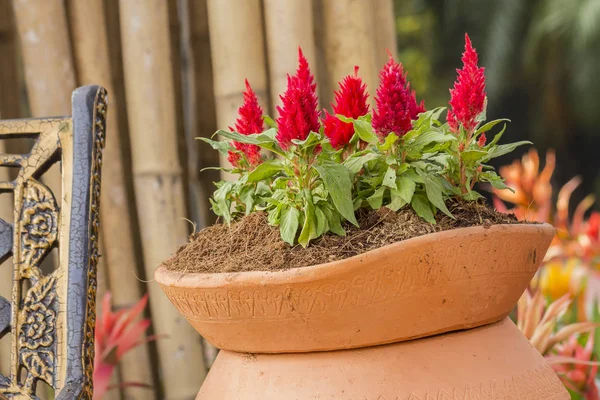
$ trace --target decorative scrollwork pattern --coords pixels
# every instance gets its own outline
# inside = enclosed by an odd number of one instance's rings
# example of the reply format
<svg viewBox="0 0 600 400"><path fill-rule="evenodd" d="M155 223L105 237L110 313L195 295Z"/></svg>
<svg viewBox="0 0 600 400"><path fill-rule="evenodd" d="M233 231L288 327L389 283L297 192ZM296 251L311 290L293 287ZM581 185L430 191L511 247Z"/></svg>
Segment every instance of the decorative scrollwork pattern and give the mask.
<svg viewBox="0 0 600 400"><path fill-rule="evenodd" d="M51 386L54 364L57 307L56 294L56 279L54 273L38 281L28 292L20 316L21 323L19 327L19 351L21 362L28 372L27 382L34 378L43 380Z"/></svg>
<svg viewBox="0 0 600 400"><path fill-rule="evenodd" d="M22 267L21 274L25 278L38 280L40 275L39 268L39 264L55 243L58 235L58 208L55 200L49 189L35 180L32 179L26 183L25 192L20 224L21 226L20 232L21 236L21 255L20 264Z"/></svg>

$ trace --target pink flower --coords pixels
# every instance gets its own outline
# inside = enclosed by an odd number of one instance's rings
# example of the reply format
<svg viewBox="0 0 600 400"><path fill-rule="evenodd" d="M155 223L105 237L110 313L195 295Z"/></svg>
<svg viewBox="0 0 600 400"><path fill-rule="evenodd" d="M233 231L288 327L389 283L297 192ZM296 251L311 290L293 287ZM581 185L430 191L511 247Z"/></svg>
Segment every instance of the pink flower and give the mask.
<svg viewBox="0 0 600 400"><path fill-rule="evenodd" d="M147 304L148 294L131 307L113 312L111 306L111 294L107 292L102 301L102 312L97 318L95 333L95 353L93 378L94 388L94 400L103 398L106 392L111 389L110 382L114 370L120 362L123 356L131 350L147 342L155 340L157 336L145 337L145 332L152 323L149 319L140 319ZM138 386L146 386L142 384L124 382L122 386L130 384Z"/></svg>
<svg viewBox="0 0 600 400"><path fill-rule="evenodd" d="M417 104L415 91L410 89L410 83L408 83L402 65L396 62L393 58L389 53L389 60L380 72L380 84L377 90L376 103L376 109L373 116L372 124L375 131L383 140L390 132L394 132L397 136L402 136L412 129L412 121L416 119L418 114L425 111L424 102Z"/></svg>
<svg viewBox="0 0 600 400"><path fill-rule="evenodd" d="M247 79L245 81L246 90L243 95L244 97L244 103L238 110L239 115L235 124L235 128L230 127L229 129L245 135L260 133L264 130L263 111L258 102L257 96L252 89ZM236 149L245 155L246 160L250 166L255 166L261 163L262 157L259 146L241 143L233 141L233 144ZM228 161L234 166L240 168L242 160L242 154L230 151L228 155Z"/></svg>
<svg viewBox="0 0 600 400"><path fill-rule="evenodd" d="M355 71L354 76L346 76L340 84L340 90L335 92L335 104L332 104L334 114L338 114L355 119L368 113L369 109L367 102L368 95L366 92L366 86L358 74L359 67L355 65ZM333 147L337 149L341 148L347 145L354 134L354 124L341 121L334 115L330 115L326 110L326 117L324 123L324 133L329 139Z"/></svg>
<svg viewBox="0 0 600 400"><path fill-rule="evenodd" d="M593 355L594 336L590 335L587 340L585 347L580 344L577 339L577 335L571 335L567 340L555 346L557 356L572 360L572 363L551 363L552 367L559 376L565 385L570 389L583 394L585 399L598 399L599 392L595 382L595 378L598 371L598 365L594 364ZM553 356L549 356L550 361Z"/></svg>
<svg viewBox="0 0 600 400"><path fill-rule="evenodd" d="M278 130L276 137L282 149L286 150L292 143L293 139L302 140L306 139L311 131L318 132L320 127L318 107L318 102L316 94L316 84L307 61L299 47L299 65L295 76L288 76L288 84L285 93L280 97L282 101L282 106L278 106L277 109L279 116L277 120Z"/></svg>
<svg viewBox="0 0 600 400"><path fill-rule="evenodd" d="M454 84L454 88L450 90L451 99L449 103L451 107L447 115L447 120L451 130L455 133L459 131L459 122L468 133L472 133L477 125L476 118L484 109L485 97L486 99L484 68L477 66L478 56L475 50L472 46L469 36L465 33L465 50L462 56L463 68L457 71L458 77Z"/></svg>

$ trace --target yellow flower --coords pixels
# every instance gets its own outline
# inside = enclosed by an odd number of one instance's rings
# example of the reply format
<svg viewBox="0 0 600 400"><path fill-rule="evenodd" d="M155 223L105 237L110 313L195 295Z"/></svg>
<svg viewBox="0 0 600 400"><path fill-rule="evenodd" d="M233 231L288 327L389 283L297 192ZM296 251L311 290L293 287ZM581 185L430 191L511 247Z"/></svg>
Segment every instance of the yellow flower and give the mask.
<svg viewBox="0 0 600 400"><path fill-rule="evenodd" d="M553 260L545 264L542 268L540 272L537 284L544 295L548 298L555 300L568 293L573 297L581 293L584 287L586 273L585 268L581 266L579 258L570 258L564 262L560 260Z"/></svg>

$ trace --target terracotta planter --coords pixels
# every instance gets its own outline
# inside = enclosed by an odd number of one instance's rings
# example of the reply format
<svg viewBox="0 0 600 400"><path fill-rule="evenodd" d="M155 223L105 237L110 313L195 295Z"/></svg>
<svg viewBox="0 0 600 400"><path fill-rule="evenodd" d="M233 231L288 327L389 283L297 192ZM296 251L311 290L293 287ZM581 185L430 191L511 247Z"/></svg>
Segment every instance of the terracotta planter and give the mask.
<svg viewBox="0 0 600 400"><path fill-rule="evenodd" d="M375 346L485 325L503 320L512 309L541 262L554 233L550 224L538 225L504 225L466 228L427 235L397 243L341 261L278 272L254 272L215 274L180 274L160 267L156 272L156 279L172 302L199 333L216 346L227 351L221 352L199 395L201 399L297 399L321 398L350 399L460 399L454 393L477 387L514 393L514 399L569 399L568 395L554 374L509 320L478 329L385 346ZM265 355L244 355L235 353L261 353ZM263 353L307 353L267 355ZM543 386L547 392L535 391Z"/></svg>

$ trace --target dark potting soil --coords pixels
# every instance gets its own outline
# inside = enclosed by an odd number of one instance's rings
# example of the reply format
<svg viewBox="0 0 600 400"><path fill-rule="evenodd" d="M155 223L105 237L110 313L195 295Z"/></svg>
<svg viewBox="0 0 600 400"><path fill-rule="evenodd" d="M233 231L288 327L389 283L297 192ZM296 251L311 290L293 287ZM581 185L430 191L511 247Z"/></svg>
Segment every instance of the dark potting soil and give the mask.
<svg viewBox="0 0 600 400"><path fill-rule="evenodd" d="M209 273L255 271L274 271L319 264L339 260L360 254L392 243L427 234L457 228L475 226L490 226L496 224L512 224L520 222L511 214L501 213L480 202L449 202L448 206L455 219L438 212L435 225L429 223L417 216L413 210L407 207L397 212L384 208L377 211L363 212L356 216L361 229L350 225L346 226L346 236L342 237L330 234L313 241L306 249L298 245L291 246L280 239L279 227L269 226L266 213L255 213L240 219L229 226L224 224L216 224L191 235L189 243L179 249L176 254L162 264L168 269L181 272L192 273L198 272Z"/></svg>

